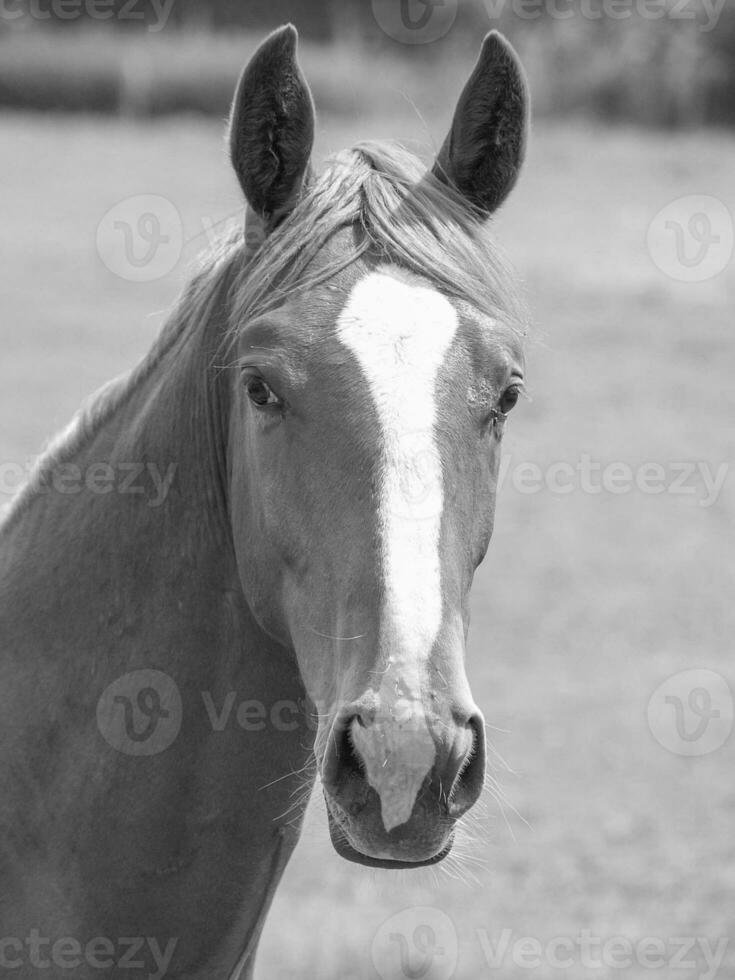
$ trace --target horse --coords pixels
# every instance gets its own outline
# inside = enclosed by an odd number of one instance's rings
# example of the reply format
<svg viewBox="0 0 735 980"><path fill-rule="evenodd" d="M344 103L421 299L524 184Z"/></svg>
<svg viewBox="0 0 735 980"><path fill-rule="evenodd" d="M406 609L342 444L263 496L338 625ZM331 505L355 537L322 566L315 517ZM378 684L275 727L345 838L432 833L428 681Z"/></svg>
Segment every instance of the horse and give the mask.
<svg viewBox="0 0 735 980"><path fill-rule="evenodd" d="M0 530L0 874L0 960L25 978L164 977L239 980L252 977L256 946L276 887L297 841L310 788L320 778L333 846L344 859L382 870L436 864L450 852L458 822L481 794L485 770L485 725L464 667L470 586L491 538L503 425L523 389L525 320L517 288L489 233L489 219L510 193L523 161L528 129L528 89L518 57L501 34L490 32L456 105L449 132L431 168L391 143L362 143L331 158L319 174L311 166L315 119L312 96L296 59L296 30L288 24L264 40L240 76L229 121L229 155L244 196L244 219L215 248L189 283L152 348L133 372L103 389L48 448L7 515Z"/></svg>

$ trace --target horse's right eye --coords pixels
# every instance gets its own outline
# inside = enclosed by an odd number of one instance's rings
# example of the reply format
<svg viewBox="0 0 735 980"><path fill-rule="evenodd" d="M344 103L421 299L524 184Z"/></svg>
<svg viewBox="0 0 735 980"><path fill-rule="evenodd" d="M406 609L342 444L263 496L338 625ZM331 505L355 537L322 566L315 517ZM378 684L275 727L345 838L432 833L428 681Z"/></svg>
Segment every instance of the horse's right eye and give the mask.
<svg viewBox="0 0 735 980"><path fill-rule="evenodd" d="M514 407L518 400L520 393L520 388L517 386L511 386L505 391L501 397L499 405L500 411L504 414L506 414Z"/></svg>

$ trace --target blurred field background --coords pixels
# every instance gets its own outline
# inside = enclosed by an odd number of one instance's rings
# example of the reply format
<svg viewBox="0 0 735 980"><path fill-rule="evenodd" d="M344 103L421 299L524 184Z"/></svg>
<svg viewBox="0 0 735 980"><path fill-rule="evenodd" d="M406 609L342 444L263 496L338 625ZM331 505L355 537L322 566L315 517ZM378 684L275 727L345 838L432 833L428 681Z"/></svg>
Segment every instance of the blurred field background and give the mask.
<svg viewBox="0 0 735 980"><path fill-rule="evenodd" d="M505 929L546 942L555 937L657 937L668 946L675 936L730 940L718 978L735 977L735 791L733 741L702 757L682 758L656 742L647 722L648 699L666 678L688 668L710 668L735 685L733 663L733 477L730 473L716 503L703 508L704 487L691 494L521 492L508 476L499 495L495 537L475 589L468 674L509 772L495 759L507 803L500 807L490 794L463 834L456 861L431 871L385 874L348 865L333 854L317 791L301 843L279 889L261 944L258 977L330 980L400 980L413 974L397 958L390 972L372 946L386 917L414 905L443 909L455 926L458 948L457 980L491 977L642 978L652 975L646 966L589 968L577 957L567 970L488 964L481 938L495 945ZM241 211L239 191L226 161L222 126L236 73L263 32L289 16L306 34L302 57L320 112L317 157L365 137L400 137L428 158L443 137L458 90L489 24L481 5L462 5L455 29L434 44L412 47L387 39L355 4L243 5L253 21L235 29L218 5L179 2L167 27L154 35L134 27L0 21L0 186L2 297L0 376L0 462L25 462L97 386L134 363L148 349L212 226ZM684 22L503 21L502 26L527 59L538 114L526 171L495 227L524 283L534 323L528 351L531 401L520 404L507 428L505 450L513 470L522 461L576 463L584 453L605 462L733 464L733 264L703 283L680 283L657 268L646 247L647 228L662 207L687 195L711 195L735 210L735 137L727 125L735 116L733 4L728 3L714 32ZM136 283L115 276L102 262L95 246L97 224L113 205L139 193L164 195L181 214L186 246L174 270L156 281ZM688 966L655 970L667 980L709 976L694 949ZM447 980L441 955L423 973L417 948L413 976Z"/></svg>

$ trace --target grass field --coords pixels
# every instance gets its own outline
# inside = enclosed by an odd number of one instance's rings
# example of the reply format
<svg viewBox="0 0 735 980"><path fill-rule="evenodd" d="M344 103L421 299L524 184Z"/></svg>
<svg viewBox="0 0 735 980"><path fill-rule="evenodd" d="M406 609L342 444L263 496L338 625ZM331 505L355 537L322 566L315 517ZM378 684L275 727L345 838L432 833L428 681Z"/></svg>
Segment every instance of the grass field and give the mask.
<svg viewBox="0 0 735 980"><path fill-rule="evenodd" d="M700 480L688 480L695 493L593 492L522 492L518 463L578 462L585 454L602 464L674 463L733 464L733 340L734 266L700 285L676 282L659 271L646 251L646 228L662 206L686 194L715 195L735 214L735 138L711 134L669 135L554 125L537 128L526 173L496 226L524 281L535 325L528 349L531 402L520 405L508 426L505 446L509 467L499 498L495 540L475 585L469 666L473 689L492 726L494 744L513 772L497 772L509 804L503 814L491 796L465 836L466 864L413 873L374 872L345 864L331 850L321 804L314 800L301 843L276 897L260 950L259 977L330 980L399 980L413 974L397 955L396 927L376 932L387 917L408 907L433 906L447 913L455 929L436 934L446 952L423 962L419 940L411 961L414 975L435 980L485 978L734 977L735 966L735 739L702 757L683 757L659 745L646 722L649 698L667 677L691 667L715 670L735 689L732 530L735 518L734 477L730 472L715 503L701 506L708 493ZM136 360L151 343L209 226L240 207L236 185L227 167L220 127L209 121L179 119L142 123L13 114L0 119L0 186L2 298L0 377L0 462L22 462L67 420L85 394ZM112 205L137 194L164 194L181 213L187 245L181 262L162 280L138 284L115 277L103 264L95 248L96 225ZM518 938L576 940L584 929L600 940L658 938L665 952L657 970L643 962L593 967L576 950L567 966L518 965L509 953L497 969L487 957L506 929ZM435 120L428 131L405 104L392 117L357 125L322 119L319 153L367 135L439 140L445 120ZM677 937L731 939L715 975L697 945L676 965ZM457 935L457 971L447 965Z"/></svg>

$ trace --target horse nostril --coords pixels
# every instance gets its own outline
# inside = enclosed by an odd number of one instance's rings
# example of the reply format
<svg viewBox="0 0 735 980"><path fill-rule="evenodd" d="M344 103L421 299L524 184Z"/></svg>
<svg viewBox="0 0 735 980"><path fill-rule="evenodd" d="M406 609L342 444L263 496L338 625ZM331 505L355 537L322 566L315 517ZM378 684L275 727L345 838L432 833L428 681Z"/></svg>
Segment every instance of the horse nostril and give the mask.
<svg viewBox="0 0 735 980"><path fill-rule="evenodd" d="M343 756L342 767L345 776L356 775L362 775L364 771L364 765L360 757L355 748L350 732L351 726L351 721L344 730L342 740L342 752ZM358 716L354 719L361 727L365 727L364 721Z"/></svg>
<svg viewBox="0 0 735 980"><path fill-rule="evenodd" d="M354 776L362 776L364 769L362 762L354 747L350 732L353 721L357 721L364 728L365 724L360 715L356 714L342 718L333 727L324 761L322 780L330 789L334 789Z"/></svg>
<svg viewBox="0 0 735 980"><path fill-rule="evenodd" d="M485 771L485 743L484 720L480 714L476 713L465 723L471 734L471 745L459 762L449 797L448 810L452 817L457 818L467 811L475 803L483 788Z"/></svg>

